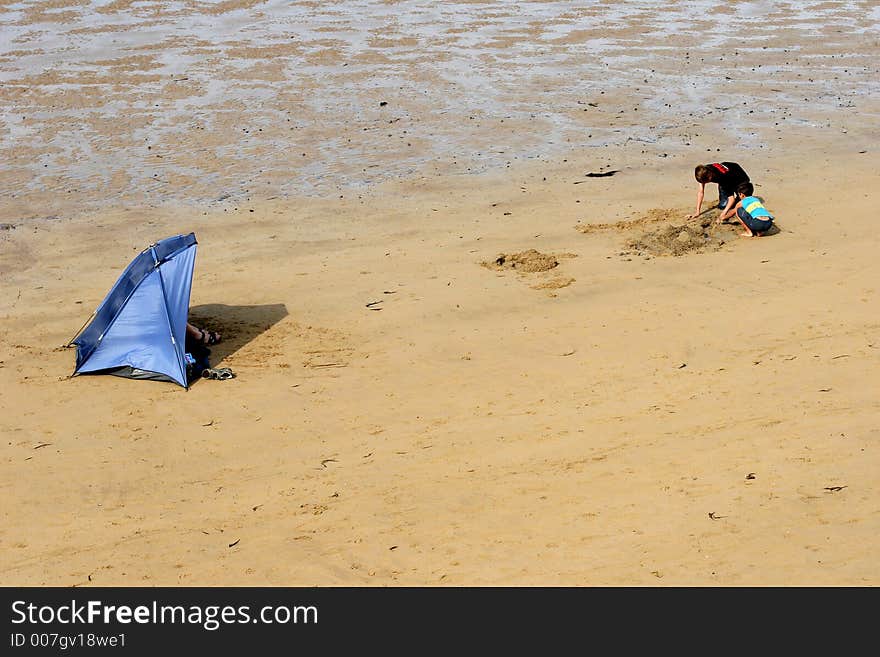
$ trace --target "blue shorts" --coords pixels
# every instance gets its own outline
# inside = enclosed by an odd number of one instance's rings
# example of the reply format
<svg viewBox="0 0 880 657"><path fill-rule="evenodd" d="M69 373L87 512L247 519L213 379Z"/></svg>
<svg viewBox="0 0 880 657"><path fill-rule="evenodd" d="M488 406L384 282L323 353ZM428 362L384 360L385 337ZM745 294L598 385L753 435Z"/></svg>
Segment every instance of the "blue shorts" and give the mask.
<svg viewBox="0 0 880 657"><path fill-rule="evenodd" d="M742 208L737 209L737 215L742 222L754 233L763 233L771 228L773 221L771 217L766 219L753 217Z"/></svg>
<svg viewBox="0 0 880 657"><path fill-rule="evenodd" d="M719 192L719 200L718 209L722 210L726 207L729 197L735 197L735 192L729 191L723 188L719 184L718 188Z"/></svg>

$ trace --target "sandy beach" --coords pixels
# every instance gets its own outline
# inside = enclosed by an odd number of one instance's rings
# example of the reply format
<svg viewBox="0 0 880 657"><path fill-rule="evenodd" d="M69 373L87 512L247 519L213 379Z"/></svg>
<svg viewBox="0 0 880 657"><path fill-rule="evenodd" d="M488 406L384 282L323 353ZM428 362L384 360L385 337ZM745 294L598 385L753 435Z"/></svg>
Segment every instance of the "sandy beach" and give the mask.
<svg viewBox="0 0 880 657"><path fill-rule="evenodd" d="M527 60L497 58L480 74L494 98L456 77L439 79L406 53L458 48L448 31L429 41L414 20L389 33L386 13L373 14L375 32L404 49L396 65L411 67L405 91L353 89L355 115L321 119L339 98L330 92L301 111L296 139L279 132L247 142L241 130L278 124L279 99L219 100L203 124L184 106L151 134L146 109L111 122L88 110L88 158L64 147L76 98L55 86L64 72L17 70L39 48L0 57L4 124L9 135L0 172L0 436L0 583L7 586L547 586L874 586L880 583L880 495L871 481L880 467L880 238L875 227L878 131L877 11L857 3L817 3L815 20L783 3L767 17L754 2L727 9L731 18L767 26L750 47L715 38L686 9L659 24L660 4L616 18L609 27L551 33L553 21L528 16L533 39L577 59L595 45L614 70L584 83L542 72L528 86L499 84ZM234 369L234 380L199 380L190 387L107 376L71 376L76 351L65 347L137 252L160 238L193 231L199 242L191 300L191 322L223 333L210 363ZM742 163L777 222L774 235L744 239L734 224L713 226L715 185L694 220L694 165L723 160ZM120 96L153 65L126 52L103 72ZM331 42L322 53L299 46L315 65L371 65L369 47L338 60ZM30 30L47 19L3 3L8 29ZM450 91L453 114L432 112L414 86ZM289 75L261 50L251 72L280 85ZM51 2L54 15L72 32L80 3ZM105 15L133 17L142 3L99 3ZM258 11L278 3L221 2L218 11ZM316 73L286 98L319 93L322 77ZM492 46L522 54L525 30L518 22L514 40ZM634 61L613 59L610 46L625 42ZM367 161L384 175L364 176Z"/></svg>

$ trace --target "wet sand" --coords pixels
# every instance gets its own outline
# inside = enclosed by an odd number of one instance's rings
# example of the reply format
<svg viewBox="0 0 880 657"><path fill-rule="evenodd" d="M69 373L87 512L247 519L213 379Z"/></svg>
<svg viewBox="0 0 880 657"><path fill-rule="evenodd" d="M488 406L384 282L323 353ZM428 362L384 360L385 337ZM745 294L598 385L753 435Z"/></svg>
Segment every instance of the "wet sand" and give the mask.
<svg viewBox="0 0 880 657"><path fill-rule="evenodd" d="M534 91L547 85L543 114L531 118L520 67L500 61L490 70L510 74L515 111L484 106L478 131L465 116L473 88L448 99L462 114L432 115L416 94L368 96L364 79L351 75L362 102L346 130L311 113L303 141L227 136L261 112L253 102L209 114L227 120L198 135L181 119L177 136L153 142L164 183L151 189L136 164L129 184L100 176L61 202L56 191L100 160L128 171L135 127L107 127L113 146L92 139L94 158L58 166L54 184L15 154L2 168L5 195L0 234L0 397L1 573L5 585L580 585L877 585L880 517L873 479L880 462L878 240L871 196L879 177L870 165L877 142L876 42L867 34L877 17L857 3L810 5L818 18L789 18L783 8L759 20L774 37L734 56L695 9L668 13L657 42L671 47L662 58L646 44L642 66L614 59L617 74L668 76L637 93L635 77L588 80L534 76ZM235 380L196 382L191 388L105 376L70 377L75 352L63 348L134 255L155 239L193 230L199 239L191 317L225 336L212 352L212 365L233 368ZM740 238L734 225L702 227L715 209L692 221L695 163L738 160L777 219L778 233L758 239ZM388 127L398 148L382 149L376 132L355 157L328 146L309 175L261 194L246 192L262 170L278 174L305 142L315 154L333 129L345 140L369 125ZM660 6L602 26L609 39L645 43L645 25L657 25ZM50 116L29 134L34 156L66 140ZM602 40L578 36L570 26L564 37L572 61ZM29 75L9 86L10 58L4 61L4 104L13 86L26 96L42 89ZM348 174L359 160L385 162L385 174L367 181ZM415 158L401 155L403 129L426 135ZM248 157L226 155L201 139L255 147ZM711 71L685 76L684 54L713 61ZM192 184L169 173L187 158L198 171ZM697 91L686 116L663 103ZM743 72L743 62L761 66L746 83L722 82ZM547 42L556 27L536 19L535 41ZM775 101L742 107L742 89ZM456 63L464 57L446 32L440 39ZM765 3L742 3L741 20ZM80 11L78 4L55 3L58 13ZM841 42L857 53L838 64ZM451 88L426 77L432 95ZM804 38L819 25L828 40Z"/></svg>
<svg viewBox="0 0 880 657"><path fill-rule="evenodd" d="M713 3L603 2L584 7L568 2L501 3L483 2L275 2L61 2L0 5L0 104L5 135L0 148L0 211L12 218L60 217L118 206L210 205L224 202L371 192L378 182L477 175L526 162L555 163L579 151L599 165L619 168L622 159L651 168L659 157L724 152L762 160L767 150L802 141L821 149L829 136L861 143L874 137L880 76L873 57L880 14L865 3L746 2L717 8Z"/></svg>

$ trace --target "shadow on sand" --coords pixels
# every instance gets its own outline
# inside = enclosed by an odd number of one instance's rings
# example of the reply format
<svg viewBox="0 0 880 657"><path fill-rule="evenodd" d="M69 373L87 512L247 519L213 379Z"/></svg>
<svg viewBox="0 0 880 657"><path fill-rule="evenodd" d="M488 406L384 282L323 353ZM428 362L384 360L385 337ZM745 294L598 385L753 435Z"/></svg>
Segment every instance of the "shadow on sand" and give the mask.
<svg viewBox="0 0 880 657"><path fill-rule="evenodd" d="M268 330L288 315L285 304L275 304L244 306L237 306L222 304L205 304L190 307L189 322L195 326L217 332L223 337L218 344L210 346L210 367L217 367L224 360Z"/></svg>

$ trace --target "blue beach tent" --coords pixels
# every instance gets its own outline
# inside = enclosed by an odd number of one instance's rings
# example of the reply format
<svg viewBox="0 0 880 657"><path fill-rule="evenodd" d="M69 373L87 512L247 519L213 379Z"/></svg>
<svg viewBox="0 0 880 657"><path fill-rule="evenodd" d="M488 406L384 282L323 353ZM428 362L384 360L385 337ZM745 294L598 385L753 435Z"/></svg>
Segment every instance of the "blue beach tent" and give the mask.
<svg viewBox="0 0 880 657"><path fill-rule="evenodd" d="M175 382L184 387L188 387L185 347L186 327L197 242L194 233L166 238L149 246L130 263L93 314L90 323L70 342L78 347L74 375L86 373L107 373L130 378L147 379Z"/></svg>

